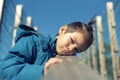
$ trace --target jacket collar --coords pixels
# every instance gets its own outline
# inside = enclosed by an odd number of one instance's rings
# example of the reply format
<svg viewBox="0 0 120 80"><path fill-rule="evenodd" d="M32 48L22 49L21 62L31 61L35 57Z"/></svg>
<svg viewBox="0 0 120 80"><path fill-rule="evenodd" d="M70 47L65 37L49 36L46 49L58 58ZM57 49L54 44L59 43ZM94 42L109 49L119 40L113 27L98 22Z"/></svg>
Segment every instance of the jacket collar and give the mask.
<svg viewBox="0 0 120 80"><path fill-rule="evenodd" d="M56 41L58 41L54 38L51 38L49 37L50 40L48 46L49 50L53 53L53 56L56 56L57 55L56 48Z"/></svg>

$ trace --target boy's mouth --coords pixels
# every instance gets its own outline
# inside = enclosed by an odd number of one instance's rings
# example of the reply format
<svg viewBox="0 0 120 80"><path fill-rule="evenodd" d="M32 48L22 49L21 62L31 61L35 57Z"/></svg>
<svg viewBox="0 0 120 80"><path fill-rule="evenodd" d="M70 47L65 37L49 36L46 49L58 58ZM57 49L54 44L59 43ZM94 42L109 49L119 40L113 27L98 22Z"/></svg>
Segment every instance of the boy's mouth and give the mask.
<svg viewBox="0 0 120 80"><path fill-rule="evenodd" d="M62 49L63 54L69 54L69 52L63 48L63 51Z"/></svg>

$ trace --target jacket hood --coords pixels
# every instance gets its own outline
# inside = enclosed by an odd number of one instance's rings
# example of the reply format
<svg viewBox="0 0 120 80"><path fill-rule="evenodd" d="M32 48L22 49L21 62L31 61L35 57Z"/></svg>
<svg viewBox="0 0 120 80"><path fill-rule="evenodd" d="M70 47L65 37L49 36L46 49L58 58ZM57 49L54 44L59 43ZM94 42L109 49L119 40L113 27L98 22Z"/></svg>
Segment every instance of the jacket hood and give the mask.
<svg viewBox="0 0 120 80"><path fill-rule="evenodd" d="M44 43L42 46L43 46L43 49L47 49L45 48L48 47L50 51L54 52L52 53L56 53L56 39L55 38L51 38L50 35L46 37L42 34L36 31L31 27L27 26L22 24L23 25L20 25L17 29L15 40L15 44L18 40L19 42L19 39L26 36L34 35L39 38L37 38L39 42L40 38L41 39L40 34L41 34L42 37L43 35L44 39L44 41L43 39ZM38 45L39 45L39 44L38 43ZM55 55L56 54L54 54L54 55Z"/></svg>
<svg viewBox="0 0 120 80"><path fill-rule="evenodd" d="M20 26L19 24L19 28L18 26L15 39L15 43L22 37L33 34L37 36L38 36L38 32L36 31L31 27L21 24Z"/></svg>

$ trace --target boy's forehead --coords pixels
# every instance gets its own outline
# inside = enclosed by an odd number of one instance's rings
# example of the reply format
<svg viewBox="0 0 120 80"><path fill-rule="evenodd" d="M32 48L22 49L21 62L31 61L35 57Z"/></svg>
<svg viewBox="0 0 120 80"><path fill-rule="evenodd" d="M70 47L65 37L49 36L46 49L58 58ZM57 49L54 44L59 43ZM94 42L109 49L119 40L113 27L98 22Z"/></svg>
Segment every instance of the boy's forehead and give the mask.
<svg viewBox="0 0 120 80"><path fill-rule="evenodd" d="M74 35L73 36L75 39L76 41L78 38L78 42L79 40L84 38L84 34L81 32L78 31L73 33ZM72 35L71 34L71 36L72 36Z"/></svg>

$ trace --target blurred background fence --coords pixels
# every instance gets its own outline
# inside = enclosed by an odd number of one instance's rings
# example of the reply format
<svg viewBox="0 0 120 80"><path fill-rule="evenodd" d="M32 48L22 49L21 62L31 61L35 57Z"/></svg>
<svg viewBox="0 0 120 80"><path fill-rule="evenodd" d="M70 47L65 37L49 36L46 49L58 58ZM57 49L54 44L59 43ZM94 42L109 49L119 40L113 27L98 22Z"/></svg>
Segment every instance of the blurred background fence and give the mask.
<svg viewBox="0 0 120 80"><path fill-rule="evenodd" d="M0 15L0 60L3 59L3 58L7 53L9 49L10 49L13 44L14 46L14 39L16 31L16 27L17 28L19 24L26 24L26 25L34 27L34 24L31 17L26 15L23 7L21 4L15 5L13 1L14 0L0 0L0 12L1 10Z"/></svg>
<svg viewBox="0 0 120 80"><path fill-rule="evenodd" d="M94 70L98 71L106 80L120 80L120 68L119 63L120 65L119 61L120 63L119 59L120 53L119 49L120 50L120 20L120 0L114 0L112 4L111 2L106 3L106 10L104 14L102 15L98 15L96 19L95 36L95 40L92 46L86 51L81 54L80 57L84 62Z"/></svg>

